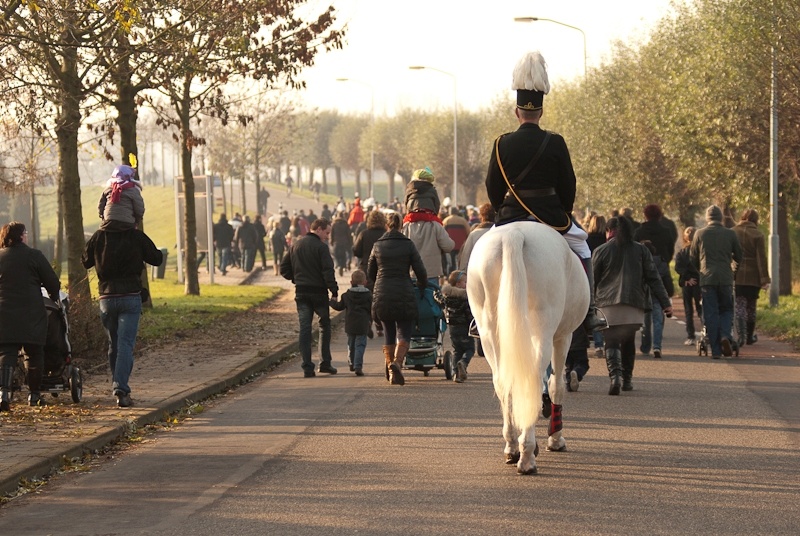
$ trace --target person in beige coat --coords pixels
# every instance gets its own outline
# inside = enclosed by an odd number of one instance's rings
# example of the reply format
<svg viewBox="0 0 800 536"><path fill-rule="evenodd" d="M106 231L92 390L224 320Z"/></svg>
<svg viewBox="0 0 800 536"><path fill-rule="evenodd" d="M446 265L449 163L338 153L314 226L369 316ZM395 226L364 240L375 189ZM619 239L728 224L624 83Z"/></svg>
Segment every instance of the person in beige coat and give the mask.
<svg viewBox="0 0 800 536"><path fill-rule="evenodd" d="M742 261L737 267L735 277L735 311L737 335L739 346L753 344L758 340L754 331L756 320L756 306L760 291L767 288L771 281L768 271L764 235L758 228L759 213L754 209L748 209L743 212L740 220L733 229L742 247L743 253Z"/></svg>

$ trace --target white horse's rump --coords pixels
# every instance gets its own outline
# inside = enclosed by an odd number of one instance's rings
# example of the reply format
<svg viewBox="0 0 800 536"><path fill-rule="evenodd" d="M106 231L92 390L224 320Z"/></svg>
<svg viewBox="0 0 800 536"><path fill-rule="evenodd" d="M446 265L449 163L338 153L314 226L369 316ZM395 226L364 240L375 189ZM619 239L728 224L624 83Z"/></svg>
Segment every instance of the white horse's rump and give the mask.
<svg viewBox="0 0 800 536"><path fill-rule="evenodd" d="M467 282L469 302L478 326L485 355L493 373L493 383L503 411L506 461L518 461L518 472L525 474L536 472L535 455L535 428L542 397L542 381L552 360L553 372L548 387L554 406L559 406L551 418L560 420L560 409L565 389L563 371L573 332L583 321L589 302L588 283L579 259L571 251L563 237L546 225L529 222L515 222L491 229L476 244L470 257ZM560 431L560 421L556 427L551 419L550 447L561 449L565 444Z"/></svg>

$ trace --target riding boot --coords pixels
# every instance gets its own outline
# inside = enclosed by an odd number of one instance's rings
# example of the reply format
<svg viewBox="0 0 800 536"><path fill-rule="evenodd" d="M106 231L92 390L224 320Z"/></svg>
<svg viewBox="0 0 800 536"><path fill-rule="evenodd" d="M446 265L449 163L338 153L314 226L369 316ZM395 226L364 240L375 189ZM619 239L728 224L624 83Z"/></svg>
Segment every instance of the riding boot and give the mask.
<svg viewBox="0 0 800 536"><path fill-rule="evenodd" d="M28 385L30 393L28 398L29 406L43 406L47 405L45 399L42 397L40 392L43 372L41 368L37 367L29 367L27 371L28 381Z"/></svg>
<svg viewBox="0 0 800 536"><path fill-rule="evenodd" d="M394 358L395 349L395 345L384 345L383 349L385 360L385 370L386 380L390 382L390 377L389 368Z"/></svg>
<svg viewBox="0 0 800 536"><path fill-rule="evenodd" d="M10 411L10 403L12 391L12 384L14 369L13 365L6 365L1 367L0 368L0 411Z"/></svg>
<svg viewBox="0 0 800 536"><path fill-rule="evenodd" d="M747 324L744 318L737 317L735 323L736 323L737 339L737 345L740 347L744 346L746 339L746 326Z"/></svg>
<svg viewBox="0 0 800 536"><path fill-rule="evenodd" d="M395 350L394 358L390 366L390 383L397 385L404 385L404 378L401 369L406 355L409 348L409 341L398 341Z"/></svg>
<svg viewBox="0 0 800 536"><path fill-rule="evenodd" d="M594 284L592 264L591 258L583 258L580 259L588 279L589 287L589 304L588 311L583 324L585 330L590 333L600 329L608 327L607 321L604 319L597 316L594 297Z"/></svg>
<svg viewBox="0 0 800 536"><path fill-rule="evenodd" d="M622 357L621 350L617 348L606 348L606 355L607 367L609 372L610 382L609 395L619 395L622 387Z"/></svg>
<svg viewBox="0 0 800 536"><path fill-rule="evenodd" d="M751 345L757 341L757 337L754 331L755 326L755 322L746 322L746 344Z"/></svg>

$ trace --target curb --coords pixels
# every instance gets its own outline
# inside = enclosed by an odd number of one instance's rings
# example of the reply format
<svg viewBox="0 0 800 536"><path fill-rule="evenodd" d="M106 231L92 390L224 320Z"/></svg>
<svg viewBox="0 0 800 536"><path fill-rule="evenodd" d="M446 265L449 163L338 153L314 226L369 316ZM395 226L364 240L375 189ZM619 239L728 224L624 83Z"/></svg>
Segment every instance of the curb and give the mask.
<svg viewBox="0 0 800 536"><path fill-rule="evenodd" d="M42 458L38 458L14 472L0 477L0 495L7 495L17 490L22 479L29 480L46 477L59 469L63 464L64 459L80 457L89 452L93 452L115 442L126 434L131 423L139 427L163 420L165 416L174 413L195 401L199 401L220 393L239 384L244 380L272 366L288 359L299 350L299 342L295 341L284 346L265 357L255 357L232 369L232 374L200 384L164 399L157 403L156 407L121 424L100 428L94 436L65 447ZM337 327L344 317L340 311L331 315L331 328Z"/></svg>

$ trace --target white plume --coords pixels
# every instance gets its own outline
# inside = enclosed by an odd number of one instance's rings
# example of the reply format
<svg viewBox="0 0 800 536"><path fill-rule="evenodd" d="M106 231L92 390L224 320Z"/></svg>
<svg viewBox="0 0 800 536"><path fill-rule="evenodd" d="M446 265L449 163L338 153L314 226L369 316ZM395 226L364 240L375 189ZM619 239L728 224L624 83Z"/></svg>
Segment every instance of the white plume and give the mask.
<svg viewBox="0 0 800 536"><path fill-rule="evenodd" d="M512 90L519 90L523 89L528 90L542 91L545 94L549 93L550 87L545 60L539 51L527 52L517 63L513 72Z"/></svg>

